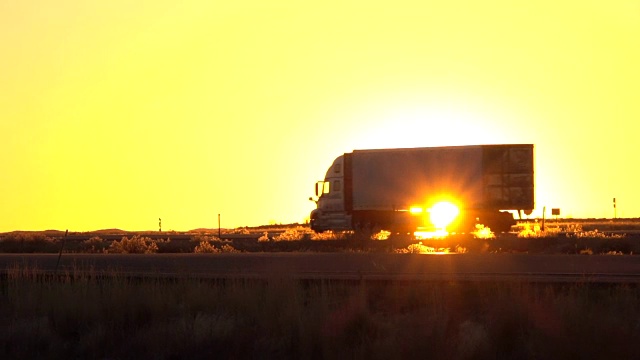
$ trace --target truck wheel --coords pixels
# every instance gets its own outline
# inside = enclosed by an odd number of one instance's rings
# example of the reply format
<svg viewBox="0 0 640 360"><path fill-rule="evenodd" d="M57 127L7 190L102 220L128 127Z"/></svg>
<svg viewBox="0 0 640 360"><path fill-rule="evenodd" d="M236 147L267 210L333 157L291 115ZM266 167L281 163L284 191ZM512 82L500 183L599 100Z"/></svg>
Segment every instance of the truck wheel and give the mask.
<svg viewBox="0 0 640 360"><path fill-rule="evenodd" d="M511 226L517 224L511 213L505 212L500 212L489 217L487 226L495 233L509 232L511 230Z"/></svg>
<svg viewBox="0 0 640 360"><path fill-rule="evenodd" d="M380 228L376 223L359 223L354 226L354 234L356 239L369 240L371 239L372 235L380 231Z"/></svg>

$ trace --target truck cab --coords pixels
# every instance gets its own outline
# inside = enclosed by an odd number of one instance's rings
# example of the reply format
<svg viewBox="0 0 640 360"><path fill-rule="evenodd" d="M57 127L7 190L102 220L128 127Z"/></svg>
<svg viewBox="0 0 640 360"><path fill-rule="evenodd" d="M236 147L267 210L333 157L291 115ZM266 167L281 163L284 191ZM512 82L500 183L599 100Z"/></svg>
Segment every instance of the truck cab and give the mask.
<svg viewBox="0 0 640 360"><path fill-rule="evenodd" d="M351 229L351 217L346 213L345 198L345 186L344 165L345 157L342 155L337 157L327 171L323 181L318 181L315 185L315 191L317 208L312 211L310 217L310 225L312 229L317 232L322 232L328 230L336 230L338 231Z"/></svg>

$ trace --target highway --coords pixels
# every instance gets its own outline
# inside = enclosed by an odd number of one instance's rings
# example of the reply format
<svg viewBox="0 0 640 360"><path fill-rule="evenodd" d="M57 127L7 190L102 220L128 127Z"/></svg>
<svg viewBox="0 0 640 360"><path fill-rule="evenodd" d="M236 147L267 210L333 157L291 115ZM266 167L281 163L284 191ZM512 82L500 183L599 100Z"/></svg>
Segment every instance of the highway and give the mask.
<svg viewBox="0 0 640 360"><path fill-rule="evenodd" d="M63 254L58 262L58 254L0 254L0 269L4 274L16 267L27 268L45 272L65 272L91 271L99 274L120 273L135 276L157 276L211 278L262 278L285 277L299 279L356 280L487 281L583 282L640 283L640 256L626 255L554 255L532 254L448 254L442 255L359 253L225 253L221 254L151 254L129 255L109 254Z"/></svg>

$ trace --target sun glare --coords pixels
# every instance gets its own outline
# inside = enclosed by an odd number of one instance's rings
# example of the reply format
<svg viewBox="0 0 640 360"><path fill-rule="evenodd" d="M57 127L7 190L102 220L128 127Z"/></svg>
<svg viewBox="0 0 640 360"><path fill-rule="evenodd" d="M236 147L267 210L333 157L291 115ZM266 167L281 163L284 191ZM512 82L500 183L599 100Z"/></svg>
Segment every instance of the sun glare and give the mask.
<svg viewBox="0 0 640 360"><path fill-rule="evenodd" d="M446 228L454 221L459 214L459 208L451 202L445 201L437 203L427 210L429 214L431 223L434 229L431 231L427 231L419 230L413 233L416 239L425 239L444 238L449 234ZM411 210L413 213L413 208Z"/></svg>
<svg viewBox="0 0 640 360"><path fill-rule="evenodd" d="M355 148L394 148L432 146L453 146L458 145L499 143L503 136L500 129L488 129L477 124L486 123L489 116L485 114L479 105L475 105L471 99L466 99L455 105L427 104L406 101L382 103L387 105L379 111L372 121L376 125L362 132L355 142ZM429 131L439 136L426 138L423 130L425 122L429 123ZM470 130L460 133L459 128L465 128ZM470 108L460 110L463 104Z"/></svg>
<svg viewBox="0 0 640 360"><path fill-rule="evenodd" d="M431 221L437 230L445 230L448 225L458 216L459 210L457 206L449 202L444 201L435 204L429 209L430 217Z"/></svg>
<svg viewBox="0 0 640 360"><path fill-rule="evenodd" d="M414 214L419 214L423 212L423 209L420 207L411 207L410 210L411 213Z"/></svg>
<svg viewBox="0 0 640 360"><path fill-rule="evenodd" d="M447 237L448 233L447 231L442 229L437 229L439 230L431 231L418 231L414 232L414 237L417 239L433 239L442 238Z"/></svg>

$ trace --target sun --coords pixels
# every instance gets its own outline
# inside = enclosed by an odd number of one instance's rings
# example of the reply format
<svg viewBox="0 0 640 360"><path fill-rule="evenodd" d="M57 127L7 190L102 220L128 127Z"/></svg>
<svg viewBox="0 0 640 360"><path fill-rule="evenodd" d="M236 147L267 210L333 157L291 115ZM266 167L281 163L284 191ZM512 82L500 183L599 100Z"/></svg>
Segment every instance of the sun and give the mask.
<svg viewBox="0 0 640 360"><path fill-rule="evenodd" d="M456 218L460 212L458 207L452 203L447 201L443 201L435 204L431 207L428 211L430 215L430 219L432 223L437 230L445 230L447 226L451 224Z"/></svg>

